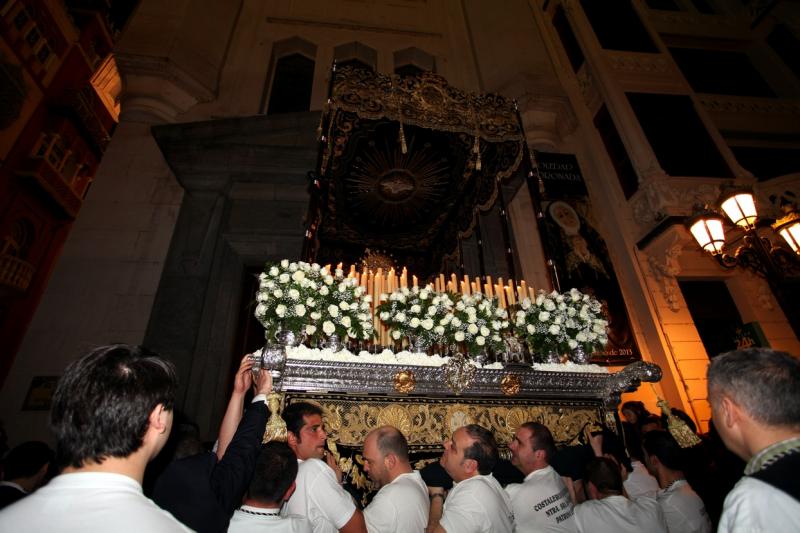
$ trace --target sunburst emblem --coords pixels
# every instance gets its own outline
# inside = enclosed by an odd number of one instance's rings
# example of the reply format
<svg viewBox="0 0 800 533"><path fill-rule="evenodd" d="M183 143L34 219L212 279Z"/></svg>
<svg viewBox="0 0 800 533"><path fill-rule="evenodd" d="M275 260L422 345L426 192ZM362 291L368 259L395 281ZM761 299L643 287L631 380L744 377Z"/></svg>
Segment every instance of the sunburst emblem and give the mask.
<svg viewBox="0 0 800 533"><path fill-rule="evenodd" d="M399 147L388 141L381 143L371 139L352 163L347 184L351 207L359 217L385 228L392 228L412 225L429 216L429 210L422 206L437 204L447 193L449 179L449 161L437 153L429 142L416 147L413 135L409 135L408 152L404 155Z"/></svg>

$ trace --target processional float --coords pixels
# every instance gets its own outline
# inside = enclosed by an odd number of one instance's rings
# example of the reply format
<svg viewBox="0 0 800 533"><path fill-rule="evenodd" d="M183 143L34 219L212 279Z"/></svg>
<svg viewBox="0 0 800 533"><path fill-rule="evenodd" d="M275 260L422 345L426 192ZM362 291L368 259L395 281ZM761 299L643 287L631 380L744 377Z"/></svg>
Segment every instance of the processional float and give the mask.
<svg viewBox="0 0 800 533"><path fill-rule="evenodd" d="M638 360L614 374L597 365L556 364L559 358L537 363L514 355L514 334L502 334L503 346L482 359L468 357L474 350L453 348L460 327L473 347L485 326L487 340L502 338L493 321L532 340L517 319L522 302L534 306L538 295L532 287L517 279L503 182L517 176L526 181L534 208L539 211L542 189L533 155L528 149L516 104L501 96L468 94L449 85L433 72L400 79L353 67L333 68L327 100L318 127L319 153L315 171L309 174L310 201L301 260L270 264L262 275L255 314L268 330L268 342L258 362L274 373L277 393L269 399L273 414L283 405L302 400L322 406L330 442L349 481L359 490L368 489L360 453L366 433L386 423L400 429L407 438L413 458L423 461L440 451L442 441L461 425L475 422L493 431L501 447L508 445L516 428L528 420L546 423L560 446L582 443L586 429L601 426L620 432L616 409L622 392L635 390L642 381L656 382L662 377L659 366ZM426 354L394 332L388 303L418 296L424 289L441 309L431 312L430 333ZM482 256L479 212L499 206L507 279L494 279L486 273ZM479 276L466 274L462 238L478 234ZM477 300L494 315L478 325L477 312L458 315ZM273 415L265 438L285 437L285 426ZM350 336L350 344L331 346L326 339ZM352 295L330 301L329 293ZM554 289L560 289L555 271L551 277ZM448 264L459 273L441 274ZM456 328L447 307L451 316L463 316ZM279 330L282 342L271 341Z"/></svg>

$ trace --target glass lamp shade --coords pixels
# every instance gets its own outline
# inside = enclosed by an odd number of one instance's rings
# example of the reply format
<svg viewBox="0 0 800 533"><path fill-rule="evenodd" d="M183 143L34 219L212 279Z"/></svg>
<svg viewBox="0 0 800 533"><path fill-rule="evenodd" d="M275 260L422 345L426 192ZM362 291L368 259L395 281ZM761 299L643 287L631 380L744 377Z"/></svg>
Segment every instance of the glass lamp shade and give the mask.
<svg viewBox="0 0 800 533"><path fill-rule="evenodd" d="M789 245L795 254L800 255L800 213L796 210L792 210L783 217L775 222L772 227L777 232L782 236Z"/></svg>
<svg viewBox="0 0 800 533"><path fill-rule="evenodd" d="M720 203L721 207L730 220L736 225L745 228L754 228L757 217L757 212L753 195L750 191L737 191L727 195L720 199Z"/></svg>
<svg viewBox="0 0 800 533"><path fill-rule="evenodd" d="M715 255L721 253L725 242L722 216L707 213L694 218L689 224L689 229L701 248L708 252Z"/></svg>

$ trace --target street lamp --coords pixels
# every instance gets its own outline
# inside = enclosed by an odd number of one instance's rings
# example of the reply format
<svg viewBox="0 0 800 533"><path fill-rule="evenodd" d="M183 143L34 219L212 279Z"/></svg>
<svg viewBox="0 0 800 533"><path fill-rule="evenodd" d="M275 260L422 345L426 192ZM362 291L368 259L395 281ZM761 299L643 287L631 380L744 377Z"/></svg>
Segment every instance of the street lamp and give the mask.
<svg viewBox="0 0 800 533"><path fill-rule="evenodd" d="M775 232L785 239L791 249L774 244L768 237L759 235L757 227L759 219L754 197L751 191L740 189L733 189L723 193L718 202L720 208L740 234L727 244L725 237L725 219L717 212L708 209L688 219L686 225L702 249L710 253L725 268L745 267L767 278L771 285L779 284L789 275L800 273L800 215L795 204L785 204L783 207L785 215L771 225Z"/></svg>

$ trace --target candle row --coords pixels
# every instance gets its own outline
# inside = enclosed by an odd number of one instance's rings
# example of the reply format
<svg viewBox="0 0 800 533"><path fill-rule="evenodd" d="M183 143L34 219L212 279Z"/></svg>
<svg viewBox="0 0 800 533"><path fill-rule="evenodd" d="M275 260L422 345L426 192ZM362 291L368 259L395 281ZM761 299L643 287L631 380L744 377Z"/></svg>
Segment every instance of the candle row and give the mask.
<svg viewBox="0 0 800 533"><path fill-rule="evenodd" d="M488 275L483 283L479 277L471 278L466 275L460 278L453 274L446 278L444 274L440 274L426 286L438 292L448 292L465 295L481 293L485 296L497 298L499 307L507 308L525 298L536 299L535 289L522 280L517 284L513 279L505 281L500 277L495 281ZM418 278L414 275L409 276L405 267L398 271L391 267L387 272L380 268L375 271L364 269L360 272L351 264L347 277L356 279L358 283L372 299L372 311L377 340L381 346L389 346L393 344L388 330L378 318L375 309L380 303L380 294L390 293L400 288L420 287ZM335 269L344 270L343 264L339 263ZM332 265L326 265L326 269L330 270Z"/></svg>

